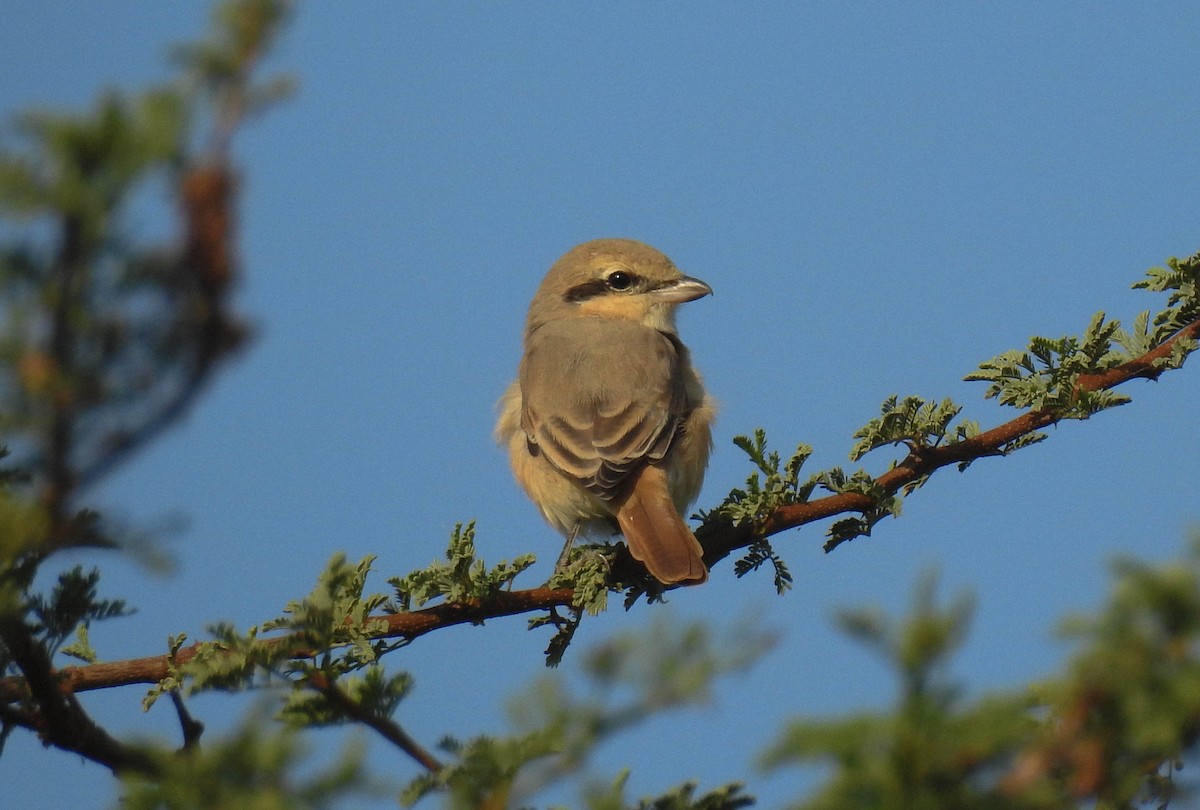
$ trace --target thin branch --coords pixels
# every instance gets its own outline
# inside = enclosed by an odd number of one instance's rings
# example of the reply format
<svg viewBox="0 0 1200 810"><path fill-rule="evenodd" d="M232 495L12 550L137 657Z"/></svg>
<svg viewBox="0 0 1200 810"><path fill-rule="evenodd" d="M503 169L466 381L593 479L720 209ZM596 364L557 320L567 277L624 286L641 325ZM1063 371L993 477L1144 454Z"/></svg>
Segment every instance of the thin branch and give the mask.
<svg viewBox="0 0 1200 810"><path fill-rule="evenodd" d="M47 349L61 383L72 389L75 384L75 332L74 325L76 300L85 271L86 255L84 224L77 215L63 215L58 256L54 264L52 286L53 293L52 322ZM75 392L59 392L48 404L51 413L43 449L47 474L44 497L52 528L52 539L57 541L66 511L66 505L75 486L75 478L70 456L77 414Z"/></svg>
<svg viewBox="0 0 1200 810"><path fill-rule="evenodd" d="M431 773L438 773L443 767L442 763L412 737L397 723L392 719L367 710L337 685L319 672L309 678L309 685L321 694L347 716L373 729Z"/></svg>
<svg viewBox="0 0 1200 810"><path fill-rule="evenodd" d="M391 614L379 617L388 627L379 637L413 639L435 630L459 624L477 624L490 619L572 604L573 591L566 588L542 588L500 592L485 603L478 600L463 603L443 604L411 612ZM54 673L59 688L67 694L134 684L156 684L169 675L170 655L157 656L113 662L67 667ZM18 677L0 678L0 702L13 703L21 698L26 681ZM179 649L175 655L176 666L184 666L195 656L202 644L198 643Z"/></svg>
<svg viewBox="0 0 1200 810"><path fill-rule="evenodd" d="M182 751L190 751L196 748L205 727L203 723L195 719L187 709L177 688L169 693L180 723L183 739Z"/></svg>
<svg viewBox="0 0 1200 810"><path fill-rule="evenodd" d="M202 163L190 167L180 176L177 190L184 227L184 247L178 259L180 273L193 293L181 293L177 306L179 317L196 318L194 323L188 322L188 356L180 358L186 365L176 389L133 427L122 427L97 458L91 459L76 472L76 484L80 490L91 486L186 416L218 369L244 341L245 329L228 311L228 297L238 270L234 230L237 186L233 170L224 163Z"/></svg>

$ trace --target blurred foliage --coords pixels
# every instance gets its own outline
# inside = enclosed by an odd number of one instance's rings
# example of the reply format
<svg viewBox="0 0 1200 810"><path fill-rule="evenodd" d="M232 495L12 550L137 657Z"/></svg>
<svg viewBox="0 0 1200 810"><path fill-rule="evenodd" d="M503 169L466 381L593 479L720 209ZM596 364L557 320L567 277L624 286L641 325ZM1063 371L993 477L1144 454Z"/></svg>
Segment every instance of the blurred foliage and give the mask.
<svg viewBox="0 0 1200 810"><path fill-rule="evenodd" d="M1024 689L967 699L963 688L948 677L950 658L965 638L972 602L963 596L944 606L936 602L932 578L920 584L911 614L898 624L871 610L848 611L839 618L844 631L879 654L897 675L900 693L893 709L829 720L793 720L763 755L764 767L773 770L800 763L828 763L833 769L821 788L794 806L801 808L1104 808L1165 807L1178 800L1191 807L1198 797L1196 773L1183 780L1175 772L1185 764L1196 768L1200 731L1200 535L1181 560L1154 566L1126 559L1116 562L1110 600L1095 616L1072 618L1063 633L1077 648L1062 672Z"/></svg>
<svg viewBox="0 0 1200 810"><path fill-rule="evenodd" d="M202 810L214 808L236 808L247 810L282 810L289 808L345 807L352 798L359 800L380 796L384 790L373 782L364 768L361 746L345 746L331 763L314 768L295 730L285 728L269 732L265 717L252 714L241 727L225 739L212 741L185 756L164 749L157 755L162 774L152 780L136 774L125 774L121 800L117 806L125 810Z"/></svg>
<svg viewBox="0 0 1200 810"><path fill-rule="evenodd" d="M90 487L188 411L211 377L245 343L250 331L229 301L238 273L235 248L237 179L224 150L248 108L243 98L258 93L249 73L274 36L288 5L280 0L245 0L220 5L212 39L199 46L222 63L194 59L178 81L137 94L107 91L91 112L67 113L39 110L22 116L0 149L0 214L6 226L0 252L0 426L11 455L0 510L0 523L9 526L0 549L0 588L6 604L38 601L23 596L44 561L64 548L118 546L121 534L82 502ZM178 232L155 241L129 228L129 210L148 203L165 212L163 231L176 222ZM203 146L197 131L206 120L225 134ZM30 629L62 636L61 629L42 622ZM79 622L105 617L83 610Z"/></svg>
<svg viewBox="0 0 1200 810"><path fill-rule="evenodd" d="M588 651L582 664L585 685L569 692L562 677L544 676L510 704L516 732L507 738L482 737L463 742L448 738L441 746L454 759L439 772L418 777L404 790L403 799L410 804L432 793L444 794L449 808L526 806L522 803L547 787L582 772L592 752L601 742L662 712L709 702L714 681L723 675L744 670L773 645L773 638L752 623L735 625L719 638L704 624L680 625L658 620L646 631L617 637ZM658 798L642 800L636 807L732 809L747 806L740 786L730 785L696 797L694 784L687 784ZM607 787L589 792L584 806L591 808L625 807L623 774Z"/></svg>
<svg viewBox="0 0 1200 810"><path fill-rule="evenodd" d="M240 271L236 249L238 180L227 150L246 115L282 94L287 82L251 79L258 61L270 46L290 8L286 0L233 0L219 4L209 38L180 52L181 76L138 94L107 90L91 110L79 112L36 110L19 117L0 143L0 426L4 446L0 482L0 669L11 685L0 712L0 741L19 726L36 732L45 744L58 746L119 771L159 772L164 766L140 748L117 740L95 722L76 698L56 683L55 658L97 661L88 632L92 623L127 615L124 600L100 596L98 569L75 564L55 576L49 566L64 549L126 548L135 552L148 548L145 535L120 525L85 503L93 486L182 417L249 337L249 327L233 309L232 296Z"/></svg>

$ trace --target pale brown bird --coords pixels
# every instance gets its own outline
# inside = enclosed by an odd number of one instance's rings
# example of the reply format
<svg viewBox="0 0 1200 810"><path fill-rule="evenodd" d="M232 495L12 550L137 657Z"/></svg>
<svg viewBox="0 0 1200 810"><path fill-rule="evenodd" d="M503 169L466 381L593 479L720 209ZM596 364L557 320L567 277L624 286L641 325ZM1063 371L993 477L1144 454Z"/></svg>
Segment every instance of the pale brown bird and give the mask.
<svg viewBox="0 0 1200 810"><path fill-rule="evenodd" d="M700 583L708 578L701 547L680 515L698 495L712 445L710 426L716 409L675 330L675 306L712 293L707 283L684 275L663 253L635 240L601 239L578 245L559 259L544 278L531 303L524 331L524 352L517 379L502 397L495 437L508 448L515 477L549 523L567 536L568 550L576 535L620 529L632 554L661 584Z"/></svg>

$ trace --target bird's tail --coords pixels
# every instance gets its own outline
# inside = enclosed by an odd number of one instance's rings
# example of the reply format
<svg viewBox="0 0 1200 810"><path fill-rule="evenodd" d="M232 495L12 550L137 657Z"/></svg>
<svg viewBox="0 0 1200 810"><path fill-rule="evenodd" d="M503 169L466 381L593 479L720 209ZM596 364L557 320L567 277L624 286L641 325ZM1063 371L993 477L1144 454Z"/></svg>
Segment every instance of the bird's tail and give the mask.
<svg viewBox="0 0 1200 810"><path fill-rule="evenodd" d="M635 473L633 484L617 512L617 520L633 557L644 565L652 576L664 584L699 584L706 581L708 573L702 558L702 548L676 508L671 498L666 471L660 467L648 464Z"/></svg>

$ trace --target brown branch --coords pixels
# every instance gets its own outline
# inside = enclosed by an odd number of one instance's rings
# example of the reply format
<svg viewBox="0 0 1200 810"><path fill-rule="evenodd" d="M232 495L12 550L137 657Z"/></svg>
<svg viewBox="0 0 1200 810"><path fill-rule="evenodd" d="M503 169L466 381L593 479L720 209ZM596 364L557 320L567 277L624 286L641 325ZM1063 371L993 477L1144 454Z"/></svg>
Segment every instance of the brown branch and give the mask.
<svg viewBox="0 0 1200 810"><path fill-rule="evenodd" d="M309 678L309 685L321 694L346 716L371 728L400 749L431 773L438 773L443 767L442 763L412 737L397 723L392 719L367 710L337 685L322 674L318 673Z"/></svg>
<svg viewBox="0 0 1200 810"><path fill-rule="evenodd" d="M387 623L387 629L378 637L414 639L429 632L445 627L468 623L481 623L487 619L570 605L574 592L565 588L542 588L501 592L486 602L475 600L463 603L443 604L411 612L388 614L377 618ZM63 693L74 693L134 684L155 684L169 676L170 655L162 655L114 662L66 667L52 674L52 678ZM10 703L20 699L24 692L26 680L18 677L0 678L0 702ZM176 666L183 666L193 659L201 646L200 642L178 650L175 655ZM273 640L281 644L285 636Z"/></svg>
<svg viewBox="0 0 1200 810"><path fill-rule="evenodd" d="M20 727L37 733L40 727L38 715L34 712L4 703L0 703L0 725L7 727Z"/></svg>
<svg viewBox="0 0 1200 810"><path fill-rule="evenodd" d="M1001 448L1015 440L1061 421L1062 415L1054 409L1045 408L1026 412L1011 420L971 438L945 445L920 448L912 451L894 467L878 477L875 482L883 492L890 495L943 467L1000 454ZM737 527L715 525L702 527L696 533L706 550L705 560L710 566L734 551L760 539L819 520L846 513L867 511L876 505L876 500L861 493L838 493L812 501L783 506L771 513L758 525L747 523ZM1200 321L1195 321L1182 328L1154 349L1138 357L1100 373L1081 375L1076 379L1076 390L1081 393L1108 389L1137 378L1155 379L1163 372L1154 363L1169 356L1175 344L1181 341L1200 337Z"/></svg>
<svg viewBox="0 0 1200 810"><path fill-rule="evenodd" d="M89 453L82 430L90 414L105 413L105 423L117 422L103 410L124 407L122 393L106 379L138 352L117 350L132 344L115 341L96 358L79 350L109 313L103 310L108 296L93 294L98 281L111 275L93 268L99 247L112 241L107 225L110 213L119 207L129 187L107 177L109 161L123 157L111 149L107 117L102 138L82 129L56 147L52 136L45 138L47 156L54 162L66 161L68 175L79 172L83 183L94 187L103 209L86 214L70 205L62 205L60 243L43 291L49 328L44 347L29 355L49 367L51 381L33 439L34 467L41 467L38 483L49 526L38 553L7 561L19 573L15 580L31 579L41 559L61 547L94 543L89 521L77 521L72 515L77 495L185 415L221 362L245 340L245 328L228 313L228 298L237 270L234 238L237 185L228 157L231 139L248 111L249 78L277 27L284 4L259 3L233 9L239 18L221 21L238 62L235 76L210 68L207 78L227 91L217 94L211 155L198 163L174 154L172 165L184 164L178 181L184 241L176 272L160 282L172 310L160 328L142 333L159 365L155 378L180 379L175 386L136 387L139 399L159 406L126 408L137 415L135 425L109 430ZM0 651L23 676L0 679L0 724L35 730L46 744L78 753L117 772L159 773L150 755L120 742L95 723L79 703L69 674L78 668L55 671L51 651L18 612L0 613ZM107 671L120 682L139 682L167 661L162 658L121 663ZM187 749L195 745L203 726L190 716L177 693L172 693ZM139 171L165 157L148 147L137 158ZM124 327L127 320L121 312L115 320ZM182 373L167 374L182 362ZM169 355L155 341L172 349Z"/></svg>
<svg viewBox="0 0 1200 810"><path fill-rule="evenodd" d="M379 637L413 639L437 629L572 604L573 592L568 588L542 588L502 592L490 600L438 605L415 611L382 616L388 627ZM949 445L916 449L892 469L875 479L885 493L893 493L945 466L999 454L1001 448L1012 441L1061 420L1059 413L1048 409L1032 410L974 437ZM805 503L781 507L757 525L708 524L696 531L706 550L705 561L711 565L757 539L848 512L862 512L876 506L873 498L857 493L841 493ZM154 684L169 675L169 656L163 655L117 662L67 667L53 674L61 691L73 693L133 684ZM1136 378L1156 378L1160 372L1153 361L1167 356L1177 341L1200 336L1200 321L1191 323L1149 353L1099 374L1081 376L1076 383L1079 391L1092 391L1110 388ZM25 695L26 681L19 677L0 678L0 702L13 703ZM185 664L194 657L199 647L197 643L176 652L176 664Z"/></svg>

